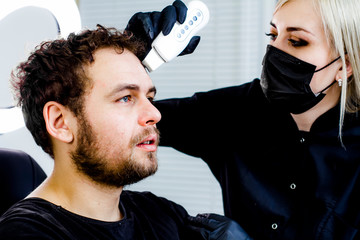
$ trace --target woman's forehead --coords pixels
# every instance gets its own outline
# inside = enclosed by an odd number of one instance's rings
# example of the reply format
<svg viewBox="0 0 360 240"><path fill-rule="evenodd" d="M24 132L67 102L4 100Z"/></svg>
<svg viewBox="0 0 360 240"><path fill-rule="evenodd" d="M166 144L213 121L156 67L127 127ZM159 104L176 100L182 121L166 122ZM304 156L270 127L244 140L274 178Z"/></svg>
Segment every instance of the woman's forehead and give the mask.
<svg viewBox="0 0 360 240"><path fill-rule="evenodd" d="M319 34L323 34L323 25L322 20L320 14L315 7L312 0L292 0L288 1L277 10L274 14L271 22L278 27L287 28L301 28L307 30L315 35Z"/></svg>

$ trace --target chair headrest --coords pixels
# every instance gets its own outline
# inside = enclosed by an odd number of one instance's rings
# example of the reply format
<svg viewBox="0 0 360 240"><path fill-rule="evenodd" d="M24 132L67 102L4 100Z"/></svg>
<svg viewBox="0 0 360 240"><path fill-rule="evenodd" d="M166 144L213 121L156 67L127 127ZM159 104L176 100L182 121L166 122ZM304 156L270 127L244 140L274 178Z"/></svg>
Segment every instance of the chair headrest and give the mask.
<svg viewBox="0 0 360 240"><path fill-rule="evenodd" d="M0 190L1 194L0 203L0 216L11 206L15 203L24 198L38 186L46 178L46 174L35 160L29 155L22 151L2 148L0 148Z"/></svg>

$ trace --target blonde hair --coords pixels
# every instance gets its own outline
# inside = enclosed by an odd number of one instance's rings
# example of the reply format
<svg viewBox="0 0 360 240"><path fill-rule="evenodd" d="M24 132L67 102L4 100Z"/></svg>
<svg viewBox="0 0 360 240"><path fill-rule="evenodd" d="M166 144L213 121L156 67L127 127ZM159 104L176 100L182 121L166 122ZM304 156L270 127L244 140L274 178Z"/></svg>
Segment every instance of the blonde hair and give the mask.
<svg viewBox="0 0 360 240"><path fill-rule="evenodd" d="M340 141L342 136L342 129L344 118L346 112L353 113L359 111L360 97L360 27L359 29L360 21L360 0L313 0L314 7L318 10L321 16L326 36L329 41L329 46L333 47L335 53L341 56L343 73L342 80L342 87L340 101L340 110L339 133ZM279 10L282 6L292 0L279 0L275 8L275 12ZM347 64L350 64L353 72L351 77L347 78Z"/></svg>

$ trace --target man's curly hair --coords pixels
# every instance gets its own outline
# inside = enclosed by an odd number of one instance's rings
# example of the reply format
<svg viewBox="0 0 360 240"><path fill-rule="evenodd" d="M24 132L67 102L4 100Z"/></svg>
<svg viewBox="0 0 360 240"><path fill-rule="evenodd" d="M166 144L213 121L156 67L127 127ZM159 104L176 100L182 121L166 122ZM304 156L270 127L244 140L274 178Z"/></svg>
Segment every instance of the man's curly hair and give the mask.
<svg viewBox="0 0 360 240"><path fill-rule="evenodd" d="M25 121L27 127L30 131L38 145L53 158L52 146L49 135L47 132L43 115L43 108L46 103L50 101L55 101L65 106L78 116L82 113L84 93L92 86L92 82L86 75L83 67L94 61L93 55L95 51L103 48L112 47L120 53L127 49L138 56L144 53L144 47L143 43L136 40L132 34L125 31L121 32L113 28L106 28L98 24L96 30L85 30L78 34L71 33L67 39L60 39L41 43L30 55L27 60L19 64L13 72L11 81L14 91L14 95L18 105L22 107Z"/></svg>

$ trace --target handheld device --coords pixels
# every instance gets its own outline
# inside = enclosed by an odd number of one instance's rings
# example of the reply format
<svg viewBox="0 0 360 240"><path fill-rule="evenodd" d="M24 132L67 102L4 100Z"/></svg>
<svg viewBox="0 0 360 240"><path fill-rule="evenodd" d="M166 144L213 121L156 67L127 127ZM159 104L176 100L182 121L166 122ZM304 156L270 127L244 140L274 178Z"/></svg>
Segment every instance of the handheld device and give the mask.
<svg viewBox="0 0 360 240"><path fill-rule="evenodd" d="M208 23L209 19L209 11L206 5L200 1L196 0L191 2L187 5L188 9L186 19L183 24L176 22L173 27L171 31L168 35L164 36L162 32L155 39L152 44L152 48L148 54L142 62L145 67L151 72L158 68L162 64L170 61L181 53L185 49L192 37Z"/></svg>

